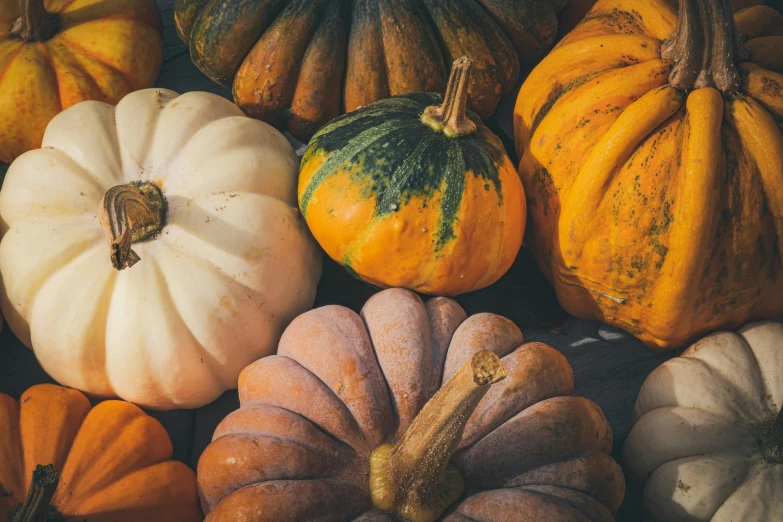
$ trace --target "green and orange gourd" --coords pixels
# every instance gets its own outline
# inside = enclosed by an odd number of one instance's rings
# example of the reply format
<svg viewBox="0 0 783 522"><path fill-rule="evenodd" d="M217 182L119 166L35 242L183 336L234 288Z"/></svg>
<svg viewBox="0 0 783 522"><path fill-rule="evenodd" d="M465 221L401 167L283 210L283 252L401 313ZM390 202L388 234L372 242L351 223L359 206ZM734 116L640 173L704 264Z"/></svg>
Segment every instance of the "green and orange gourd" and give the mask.
<svg viewBox="0 0 783 522"><path fill-rule="evenodd" d="M404 287L424 293L452 296L487 286L501 277L511 265L522 243L526 209L523 188L500 140L466 106L471 61L463 57L455 62L445 97L437 94L409 94L382 100L330 122L313 137L301 162L299 183L299 206L313 234L329 256L362 280L381 287Z"/></svg>
<svg viewBox="0 0 783 522"><path fill-rule="evenodd" d="M515 111L516 148L525 154L518 169L529 198L530 216L529 243L540 265L555 286L561 304L576 317L602 320L630 331L652 347L668 350L711 330L737 327L749 320L778 317L783 311L783 140L779 126L783 118L783 52L783 17L769 7L755 6L734 14L729 0L681 0L679 11L668 1L599 0L582 23L566 37L532 73L520 91Z"/></svg>

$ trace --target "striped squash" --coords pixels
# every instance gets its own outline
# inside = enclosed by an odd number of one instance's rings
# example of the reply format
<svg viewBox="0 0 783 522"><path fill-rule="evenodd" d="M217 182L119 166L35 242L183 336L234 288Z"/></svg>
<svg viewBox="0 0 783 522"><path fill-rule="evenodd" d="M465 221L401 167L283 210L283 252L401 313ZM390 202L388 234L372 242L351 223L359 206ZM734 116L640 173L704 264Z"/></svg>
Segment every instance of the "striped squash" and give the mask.
<svg viewBox="0 0 783 522"><path fill-rule="evenodd" d="M466 106L468 78L472 62L464 57L455 62L445 97L437 94L407 94L383 100L338 118L324 127L312 138L301 164L299 184L299 206L313 234L329 256L359 278L380 287L404 287L424 293L452 296L484 287L499 279L510 267L520 247L525 226L526 206L522 185L499 139Z"/></svg>

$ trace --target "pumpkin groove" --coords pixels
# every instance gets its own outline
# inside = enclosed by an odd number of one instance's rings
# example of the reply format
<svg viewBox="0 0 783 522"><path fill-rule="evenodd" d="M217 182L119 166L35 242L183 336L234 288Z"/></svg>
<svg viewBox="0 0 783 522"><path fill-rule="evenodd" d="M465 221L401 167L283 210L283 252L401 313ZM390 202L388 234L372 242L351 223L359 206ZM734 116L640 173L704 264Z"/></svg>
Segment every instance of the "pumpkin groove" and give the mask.
<svg viewBox="0 0 783 522"><path fill-rule="evenodd" d="M777 62L762 51L763 65L750 62L737 34L749 35L748 48L763 49L753 42L777 32L782 17L759 5L736 13L736 31L730 21L732 10L728 0L682 0L686 15L681 20L669 1L600 0L581 24L565 38L531 74L520 92L514 117L518 152L525 153L518 168L530 200L532 226L528 240L540 266L555 286L561 304L575 316L606 321L632 332L652 347L671 349L715 327L736 326L751 319L778 317L781 312L781 263L783 138L777 125L783 113L781 74L762 67Z"/></svg>
<svg viewBox="0 0 783 522"><path fill-rule="evenodd" d="M554 41L557 30L556 14L565 3L557 0L319 0L177 0L175 15L178 34L189 46L193 62L215 82L233 87L234 101L250 115L287 128L296 136L306 141L322 125L344 111L350 112L386 97L414 92L442 92L448 77L447 64L467 54L476 63L469 91L469 106L485 119L495 110L501 96L511 90L518 80L521 65L537 61Z"/></svg>

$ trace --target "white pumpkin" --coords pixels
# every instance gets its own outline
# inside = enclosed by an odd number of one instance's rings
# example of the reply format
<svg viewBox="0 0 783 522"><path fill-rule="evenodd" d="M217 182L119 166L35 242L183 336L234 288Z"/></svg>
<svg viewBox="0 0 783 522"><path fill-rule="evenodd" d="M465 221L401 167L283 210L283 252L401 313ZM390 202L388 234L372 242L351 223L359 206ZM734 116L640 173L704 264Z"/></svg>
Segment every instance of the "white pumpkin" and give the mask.
<svg viewBox="0 0 783 522"><path fill-rule="evenodd" d="M634 426L624 445L624 457L630 481L644 484L644 506L651 520L663 522L698 521L727 522L762 522L783 521L783 423L783 415L776 421L783 405L783 324L775 322L749 324L736 333L717 333L702 339L677 358L667 361L649 375L640 392L634 410Z"/></svg>
<svg viewBox="0 0 783 522"><path fill-rule="evenodd" d="M41 149L25 153L11 165L0 193L0 215L4 235L0 247L0 271L3 277L2 310L13 332L34 351L45 371L60 383L99 396L116 396L154 409L193 408L209 403L227 389L235 388L242 367L275 351L281 333L291 320L312 306L321 269L321 256L296 208L297 157L283 136L267 124L246 117L233 103L210 93L179 94L164 89L147 89L127 95L116 107L88 100L63 111L48 124Z"/></svg>

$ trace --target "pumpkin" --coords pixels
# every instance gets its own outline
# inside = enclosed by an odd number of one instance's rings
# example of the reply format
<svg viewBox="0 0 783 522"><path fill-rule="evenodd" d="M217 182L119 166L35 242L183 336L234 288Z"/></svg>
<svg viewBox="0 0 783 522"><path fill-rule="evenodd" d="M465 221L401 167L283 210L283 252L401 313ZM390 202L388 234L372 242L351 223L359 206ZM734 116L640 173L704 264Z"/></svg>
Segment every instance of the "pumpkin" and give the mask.
<svg viewBox="0 0 783 522"><path fill-rule="evenodd" d="M640 392L634 408L634 424L622 451L630 478L644 487L644 505L653 522L730 522L769 522L783 519L783 421L783 323L762 322L745 326L736 333L723 332L710 335L698 341L679 357L666 362L649 375Z"/></svg>
<svg viewBox="0 0 783 522"><path fill-rule="evenodd" d="M172 445L163 426L135 405L120 401L105 401L92 408L87 398L78 391L49 384L35 385L24 392L18 402L0 393L0 520L12 522L68 521L91 522L136 522L140 520L159 520L169 522L199 522L202 518L198 502L195 473L180 462L172 461Z"/></svg>
<svg viewBox="0 0 783 522"><path fill-rule="evenodd" d="M345 111L349 112L388 96L417 92L441 92L446 84L449 63L466 54L477 62L470 88L470 107L484 118L494 112L501 96L515 88L521 65L539 59L554 40L557 30L556 14L565 0L362 0L263 0L255 2L240 0L211 1L201 0L176 0L175 19L179 35L189 46L192 60L208 77L220 84L233 87L234 101L252 116L286 128L305 142L319 127Z"/></svg>
<svg viewBox="0 0 783 522"><path fill-rule="evenodd" d="M465 105L471 61L463 57L456 61L445 97L433 94L409 94L386 99L339 118L322 128L311 140L301 162L299 182L299 206L313 234L328 255L358 277L374 285L384 287L404 287L428 294L455 295L488 286L508 271L522 243L526 211L523 187L501 141Z"/></svg>
<svg viewBox="0 0 783 522"><path fill-rule="evenodd" d="M24 154L11 165L0 193L0 216L4 233L0 249L0 270L4 278L0 304L11 329L24 344L33 349L44 370L58 382L103 397L117 396L155 409L192 408L211 402L227 389L236 387L240 369L259 357L273 353L285 325L312 305L321 265L320 254L296 208L296 156L289 143L272 127L244 116L236 106L215 94L193 92L181 96L164 89L147 89L128 95L116 107L91 100L60 113L48 126L41 149Z"/></svg>
<svg viewBox="0 0 783 522"><path fill-rule="evenodd" d="M0 162L9 163L22 153L39 147L48 122L60 111L84 100L99 100L114 104L131 91L152 86L161 67L163 50L160 17L155 0L0 0Z"/></svg>
<svg viewBox="0 0 783 522"><path fill-rule="evenodd" d="M559 28L559 39L575 28L586 16L597 0L569 0L565 8L561 10L558 16ZM757 5L764 5L764 0L731 0L733 7L738 10Z"/></svg>
<svg viewBox="0 0 783 522"><path fill-rule="evenodd" d="M783 17L769 7L757 6L739 12L734 20L729 0L681 0L679 13L665 0L600 0L588 16L531 74L520 91L514 115L518 149L525 153L518 169L529 198L529 243L543 271L553 283L562 306L576 317L601 320L629 331L653 348L672 349L715 329L737 327L750 320L777 318L783 313L783 177L783 137L777 124L783 121L783 96L775 86L783 82ZM737 34L748 35L751 61Z"/></svg>
<svg viewBox="0 0 783 522"><path fill-rule="evenodd" d="M401 519L416 522L480 520L486 522L611 522L624 494L624 477L611 457L612 432L600 409L587 399L571 396L574 374L564 356L544 343L524 343L522 333L510 320L491 314L467 315L455 301L437 296L424 303L416 294L404 289L388 289L371 297L359 314L335 304L310 311L293 321L282 337L277 355L258 360L242 371L239 384L240 408L221 421L197 465L200 497L209 522L246 520L284 522L297 520L387 522Z"/></svg>

